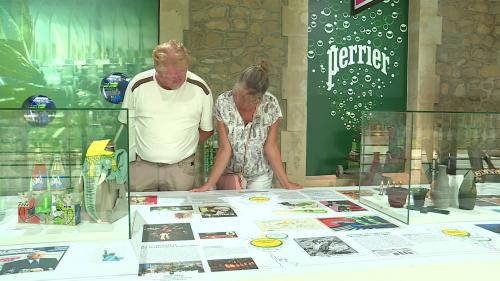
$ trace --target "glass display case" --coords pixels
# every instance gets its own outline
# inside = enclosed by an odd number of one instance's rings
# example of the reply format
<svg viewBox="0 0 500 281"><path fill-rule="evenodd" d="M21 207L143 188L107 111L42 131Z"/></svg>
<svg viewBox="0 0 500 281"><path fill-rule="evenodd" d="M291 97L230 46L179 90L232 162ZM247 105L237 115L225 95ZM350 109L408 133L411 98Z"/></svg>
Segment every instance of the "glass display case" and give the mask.
<svg viewBox="0 0 500 281"><path fill-rule="evenodd" d="M360 176L360 202L406 223L456 222L461 221L496 220L500 219L500 114L492 113L415 112L373 112L367 112L362 125L361 139Z"/></svg>
<svg viewBox="0 0 500 281"><path fill-rule="evenodd" d="M119 123L118 114L129 114L125 109L0 109L0 232L0 245L48 242L117 239L130 239L130 227L128 195L128 127Z"/></svg>

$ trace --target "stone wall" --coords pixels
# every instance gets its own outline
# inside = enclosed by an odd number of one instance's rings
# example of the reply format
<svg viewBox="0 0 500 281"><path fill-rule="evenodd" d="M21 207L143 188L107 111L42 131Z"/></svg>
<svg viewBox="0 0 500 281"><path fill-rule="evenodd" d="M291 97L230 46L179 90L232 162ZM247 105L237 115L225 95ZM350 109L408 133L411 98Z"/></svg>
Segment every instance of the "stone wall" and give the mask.
<svg viewBox="0 0 500 281"><path fill-rule="evenodd" d="M220 94L232 88L242 70L251 65L257 64L262 60L268 61L271 65L269 91L277 97L280 102L284 117L281 126L282 132L286 131L288 118L287 109L287 102L283 100L283 91L282 78L283 69L287 64L287 37L283 36L282 25L282 11L289 1L283 0L191 0L189 4L188 14L189 18L188 29L184 30L183 40L190 52L193 59L190 70L202 77L211 88L215 98ZM201 183L203 171L201 169L202 153L197 153L198 172L197 183ZM282 160L286 161L285 154Z"/></svg>
<svg viewBox="0 0 500 281"><path fill-rule="evenodd" d="M270 92L281 98L281 69L286 63L286 38L282 36L281 20L283 0L197 0L189 3L189 29L184 32L184 41L194 59L191 69L205 80L211 88L215 96L232 88L239 74L244 68L257 63L264 59L271 63Z"/></svg>
<svg viewBox="0 0 500 281"><path fill-rule="evenodd" d="M442 18L442 42L437 51L436 72L440 77L439 101L436 107L437 110L454 111L499 111L500 93L500 0L476 0L472 1L452 0L439 0L439 13Z"/></svg>

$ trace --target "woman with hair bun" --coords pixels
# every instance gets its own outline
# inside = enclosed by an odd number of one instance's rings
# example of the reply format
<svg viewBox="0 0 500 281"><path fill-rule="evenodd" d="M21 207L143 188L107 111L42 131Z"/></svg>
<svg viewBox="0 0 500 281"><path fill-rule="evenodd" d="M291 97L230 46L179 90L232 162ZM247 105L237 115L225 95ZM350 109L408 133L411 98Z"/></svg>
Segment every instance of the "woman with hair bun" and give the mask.
<svg viewBox="0 0 500 281"><path fill-rule="evenodd" d="M271 189L274 172L282 188L293 189L303 188L298 184L290 182L282 165L281 157L278 145L278 133L282 114L277 98L267 91L269 84L269 68L267 63L263 61L258 65L250 66L243 71L232 90L222 94L217 98L214 108L214 115L217 120L217 127L219 139L219 146L214 165L207 182L200 187L192 190L196 192L212 190L216 188L220 177L227 173L240 173L243 177L244 186L248 189Z"/></svg>

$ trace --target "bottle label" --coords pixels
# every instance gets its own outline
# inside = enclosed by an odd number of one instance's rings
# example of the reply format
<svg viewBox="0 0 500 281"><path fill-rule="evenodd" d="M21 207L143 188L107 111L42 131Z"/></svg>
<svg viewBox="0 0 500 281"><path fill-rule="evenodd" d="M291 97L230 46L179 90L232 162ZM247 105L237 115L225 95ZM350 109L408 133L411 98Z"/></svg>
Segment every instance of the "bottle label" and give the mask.
<svg viewBox="0 0 500 281"><path fill-rule="evenodd" d="M36 176L32 177L31 183L32 189L33 191L37 191L46 190L47 183L46 178L41 175Z"/></svg>
<svg viewBox="0 0 500 281"><path fill-rule="evenodd" d="M61 176L52 176L50 180L50 182L51 190L55 191L56 190L63 190L64 188L64 186L63 181Z"/></svg>

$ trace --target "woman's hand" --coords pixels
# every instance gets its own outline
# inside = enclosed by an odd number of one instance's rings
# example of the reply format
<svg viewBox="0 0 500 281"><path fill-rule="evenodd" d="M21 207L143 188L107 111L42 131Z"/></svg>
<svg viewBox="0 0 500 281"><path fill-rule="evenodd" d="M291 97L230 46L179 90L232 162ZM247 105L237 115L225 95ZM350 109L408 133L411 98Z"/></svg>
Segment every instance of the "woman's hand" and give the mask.
<svg viewBox="0 0 500 281"><path fill-rule="evenodd" d="M298 189L302 189L303 187L302 185L292 182L287 182L287 183L282 185L283 188L293 190Z"/></svg>
<svg viewBox="0 0 500 281"><path fill-rule="evenodd" d="M216 188L212 185L208 185L210 184L206 183L201 186L200 187L189 190L191 192L202 192L214 190Z"/></svg>

